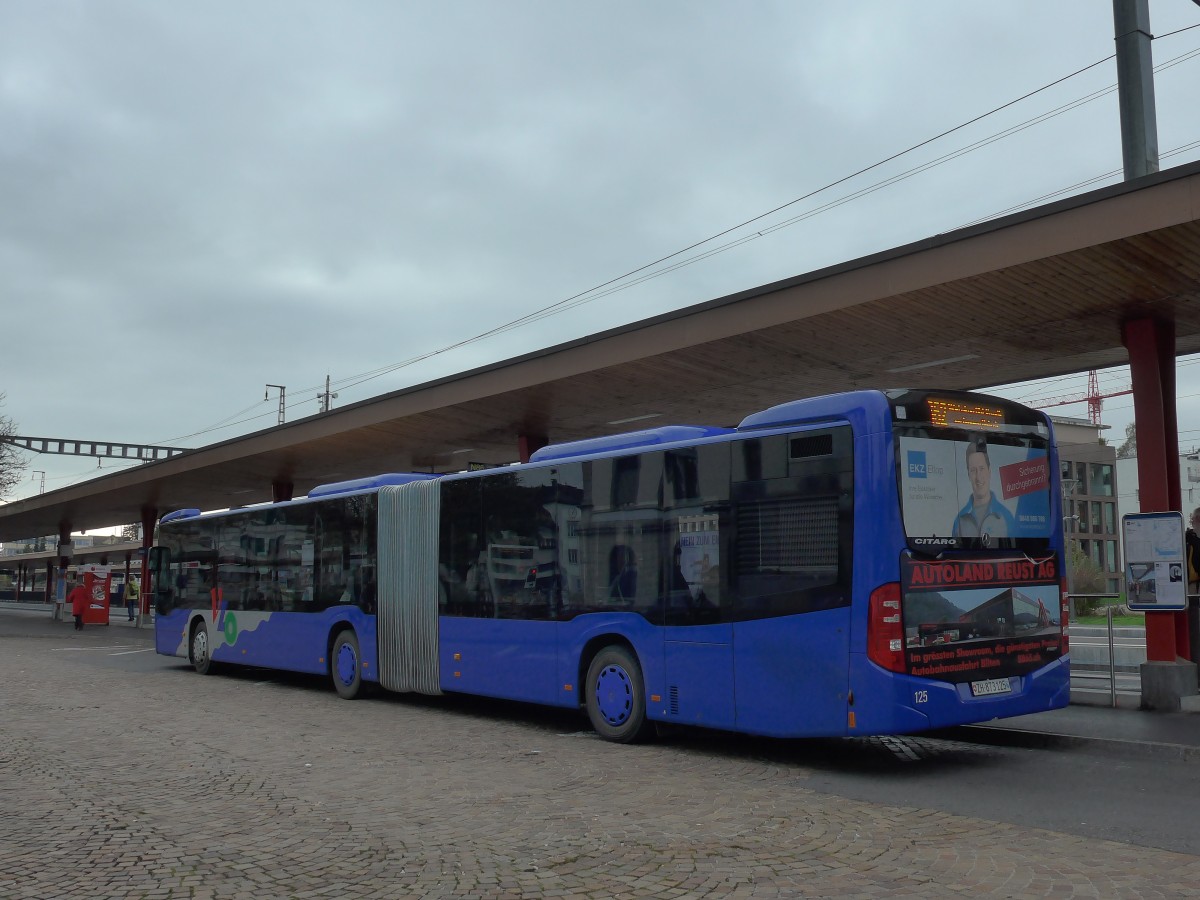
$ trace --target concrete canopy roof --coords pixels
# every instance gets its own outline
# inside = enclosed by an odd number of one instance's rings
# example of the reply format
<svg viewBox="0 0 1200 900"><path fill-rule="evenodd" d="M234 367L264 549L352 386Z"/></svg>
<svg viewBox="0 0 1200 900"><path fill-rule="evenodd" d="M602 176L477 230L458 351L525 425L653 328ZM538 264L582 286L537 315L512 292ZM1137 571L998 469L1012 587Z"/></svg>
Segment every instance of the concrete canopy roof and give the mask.
<svg viewBox="0 0 1200 900"><path fill-rule="evenodd" d="M1124 320L1149 316L1176 323L1176 353L1200 352L1200 162L711 301L443 379L405 389L0 507L0 541L141 521L142 509L221 508L270 500L273 482L291 482L298 497L318 484L395 471L456 471L470 462L501 463L516 460L518 434L545 435L552 443L664 424L736 425L746 415L790 399L863 387L977 388L1126 363L1121 331Z"/></svg>

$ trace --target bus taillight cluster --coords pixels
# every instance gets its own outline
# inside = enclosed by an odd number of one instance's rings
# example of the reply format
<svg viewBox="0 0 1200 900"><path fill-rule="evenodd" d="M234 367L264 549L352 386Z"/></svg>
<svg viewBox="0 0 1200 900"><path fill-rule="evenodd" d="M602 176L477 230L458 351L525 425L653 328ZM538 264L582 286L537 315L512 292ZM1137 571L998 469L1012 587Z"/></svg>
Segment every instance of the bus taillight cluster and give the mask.
<svg viewBox="0 0 1200 900"><path fill-rule="evenodd" d="M867 637L868 643L868 658L887 670L901 673L905 671L903 615L901 608L901 588L898 582L883 584L870 594Z"/></svg>

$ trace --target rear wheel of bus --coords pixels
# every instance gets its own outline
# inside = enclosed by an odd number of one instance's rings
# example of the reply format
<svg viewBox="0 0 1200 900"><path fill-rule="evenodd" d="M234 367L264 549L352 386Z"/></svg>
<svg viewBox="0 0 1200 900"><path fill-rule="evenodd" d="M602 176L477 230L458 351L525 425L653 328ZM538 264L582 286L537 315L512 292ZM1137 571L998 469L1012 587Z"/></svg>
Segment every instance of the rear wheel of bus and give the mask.
<svg viewBox="0 0 1200 900"><path fill-rule="evenodd" d="M633 743L648 739L653 734L653 727L646 717L644 682L640 666L634 654L626 646L610 645L600 650L593 659L588 669L585 685L586 708L593 728L603 739L623 743Z"/></svg>
<svg viewBox="0 0 1200 900"><path fill-rule="evenodd" d="M344 629L335 637L330 654L330 677L336 692L342 699L355 699L363 695L364 687L361 676L361 660L359 644L355 632L349 629Z"/></svg>

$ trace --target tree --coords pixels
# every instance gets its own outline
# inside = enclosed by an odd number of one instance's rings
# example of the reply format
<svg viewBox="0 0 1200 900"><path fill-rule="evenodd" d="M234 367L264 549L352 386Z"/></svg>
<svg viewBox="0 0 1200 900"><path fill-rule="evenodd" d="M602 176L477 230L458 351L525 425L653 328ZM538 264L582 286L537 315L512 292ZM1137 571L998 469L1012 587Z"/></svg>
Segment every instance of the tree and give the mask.
<svg viewBox="0 0 1200 900"><path fill-rule="evenodd" d="M1106 580L1104 572L1098 564L1084 552L1079 540L1071 540L1067 551L1068 563L1068 584L1071 595L1072 615L1089 615L1101 604L1100 598L1085 598L1073 596L1080 594L1100 594L1106 591Z"/></svg>
<svg viewBox="0 0 1200 900"><path fill-rule="evenodd" d="M141 539L140 530L140 526L136 524L128 524L123 527L120 536L124 541L137 541Z"/></svg>
<svg viewBox="0 0 1200 900"><path fill-rule="evenodd" d="M1119 459L1133 458L1137 456L1136 437L1136 423L1132 420L1126 427L1126 439L1117 450L1116 454Z"/></svg>
<svg viewBox="0 0 1200 900"><path fill-rule="evenodd" d="M15 444L9 443L4 439L17 435L16 424L8 417L0 414L0 498L6 497L22 480L28 462L21 454ZM4 406L5 394L0 393L0 406Z"/></svg>

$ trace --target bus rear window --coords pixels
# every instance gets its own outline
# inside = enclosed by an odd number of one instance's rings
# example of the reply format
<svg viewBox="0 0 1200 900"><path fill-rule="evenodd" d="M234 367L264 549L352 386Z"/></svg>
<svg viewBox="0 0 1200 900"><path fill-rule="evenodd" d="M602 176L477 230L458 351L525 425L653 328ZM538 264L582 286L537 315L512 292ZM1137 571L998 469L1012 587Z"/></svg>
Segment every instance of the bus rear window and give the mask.
<svg viewBox="0 0 1200 900"><path fill-rule="evenodd" d="M1014 404L997 403L970 416L954 408L947 416L945 400L926 398L924 403L909 402L895 406L894 424L899 490L904 527L910 546L917 550L1019 548L1044 547L1053 531L1051 489L1054 481L1049 454L1049 430L1037 413Z"/></svg>

